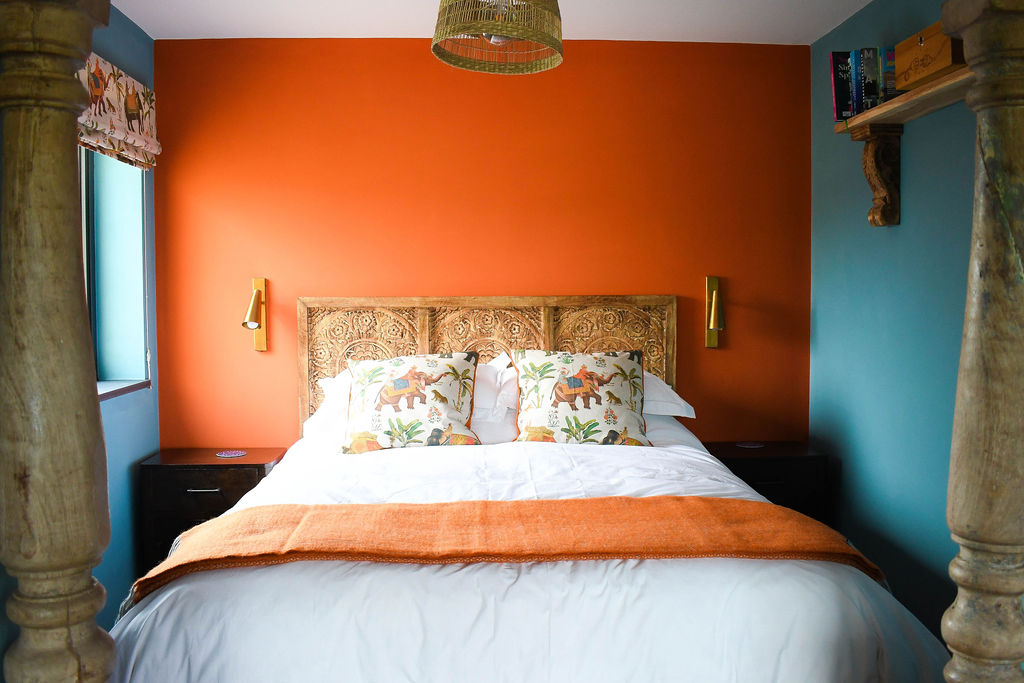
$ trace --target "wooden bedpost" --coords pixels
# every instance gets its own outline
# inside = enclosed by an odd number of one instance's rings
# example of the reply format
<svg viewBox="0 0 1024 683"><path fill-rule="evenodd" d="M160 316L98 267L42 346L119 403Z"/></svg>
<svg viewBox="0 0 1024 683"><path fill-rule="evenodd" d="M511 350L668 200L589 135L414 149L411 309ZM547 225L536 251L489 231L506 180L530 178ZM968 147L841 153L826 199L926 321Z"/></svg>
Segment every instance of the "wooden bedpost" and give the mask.
<svg viewBox="0 0 1024 683"><path fill-rule="evenodd" d="M0 450L0 559L19 585L7 605L7 614L22 630L4 658L4 672L8 681L104 681L111 674L113 642L94 620L105 599L104 589L91 574L109 540L105 452L100 420L89 321L85 302L77 154L76 119L87 103L87 94L75 74L90 53L93 27L108 20L109 0L0 0L0 127L3 135L0 222Z"/></svg>
<svg viewBox="0 0 1024 683"><path fill-rule="evenodd" d="M943 5L942 17L944 32L963 38L966 58L976 77L966 101L977 114L976 176L972 241L967 298L957 390L947 508L948 523L960 550L950 566L950 574L959 587L956 599L943 618L942 633L954 656L944 672L947 681L1024 681L1020 663L1024 658L1024 436L1024 0L950 0Z"/></svg>

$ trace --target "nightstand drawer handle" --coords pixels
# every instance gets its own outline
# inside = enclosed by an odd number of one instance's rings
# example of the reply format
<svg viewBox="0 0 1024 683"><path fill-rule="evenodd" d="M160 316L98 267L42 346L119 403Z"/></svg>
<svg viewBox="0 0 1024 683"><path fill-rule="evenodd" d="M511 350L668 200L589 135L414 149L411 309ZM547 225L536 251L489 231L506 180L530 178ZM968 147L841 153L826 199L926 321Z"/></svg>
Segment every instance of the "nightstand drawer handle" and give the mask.
<svg viewBox="0 0 1024 683"><path fill-rule="evenodd" d="M190 488L186 489L186 493L220 493L222 489L218 488L202 489Z"/></svg>

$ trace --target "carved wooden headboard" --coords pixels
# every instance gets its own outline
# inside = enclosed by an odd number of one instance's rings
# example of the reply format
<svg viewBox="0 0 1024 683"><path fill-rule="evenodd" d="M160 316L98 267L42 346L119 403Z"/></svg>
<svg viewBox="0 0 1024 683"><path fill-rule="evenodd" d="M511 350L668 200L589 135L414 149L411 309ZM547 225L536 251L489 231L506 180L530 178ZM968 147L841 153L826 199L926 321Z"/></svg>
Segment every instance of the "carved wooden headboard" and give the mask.
<svg viewBox="0 0 1024 683"><path fill-rule="evenodd" d="M644 368L674 386L676 349L676 296L557 296L547 297L344 298L303 297L298 299L298 357L300 381L300 420L305 420L319 405L324 395L316 380L338 374L346 365L347 359L380 359L404 355L470 350L479 352L481 363L517 348L527 348L587 352L642 349Z"/></svg>

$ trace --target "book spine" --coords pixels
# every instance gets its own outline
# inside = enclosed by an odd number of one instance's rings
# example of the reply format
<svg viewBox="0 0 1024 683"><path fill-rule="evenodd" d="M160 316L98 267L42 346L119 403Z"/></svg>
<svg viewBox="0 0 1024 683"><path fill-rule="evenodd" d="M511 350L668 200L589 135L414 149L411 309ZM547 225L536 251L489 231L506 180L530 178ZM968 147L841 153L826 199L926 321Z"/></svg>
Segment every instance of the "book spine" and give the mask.
<svg viewBox="0 0 1024 683"><path fill-rule="evenodd" d="M869 47L860 49L862 107L861 112L876 106L880 103L880 92L879 51L877 47Z"/></svg>
<svg viewBox="0 0 1024 683"><path fill-rule="evenodd" d="M879 59L882 76L881 84L882 88L882 101L888 101L901 94L896 87L895 52L895 46L888 46L884 48L880 48L880 59Z"/></svg>
<svg viewBox="0 0 1024 683"><path fill-rule="evenodd" d="M849 53L850 65L850 75L852 95L852 111L854 115L858 114L864 111L863 106L862 74L860 50L854 50Z"/></svg>
<svg viewBox="0 0 1024 683"><path fill-rule="evenodd" d="M853 115L852 104L852 96L850 66L850 54L846 52L832 52L830 58L833 98L834 121L838 122L848 119Z"/></svg>

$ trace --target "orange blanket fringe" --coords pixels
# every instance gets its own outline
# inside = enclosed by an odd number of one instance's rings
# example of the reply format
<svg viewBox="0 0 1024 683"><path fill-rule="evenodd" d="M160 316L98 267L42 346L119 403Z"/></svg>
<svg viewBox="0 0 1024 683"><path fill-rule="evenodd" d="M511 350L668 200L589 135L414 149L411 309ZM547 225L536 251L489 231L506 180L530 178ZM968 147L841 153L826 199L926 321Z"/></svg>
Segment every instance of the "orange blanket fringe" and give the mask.
<svg viewBox="0 0 1024 683"><path fill-rule="evenodd" d="M662 496L641 498L621 497L557 500L473 501L427 504L276 505L252 508L222 516L184 532L174 553L133 585L134 602L183 574L210 569L267 565L304 560L337 560L437 564L476 562L537 562L575 560L731 557L735 558L824 560L852 565L878 581L883 576L878 568L847 543L837 531L789 509L763 502L719 498Z"/></svg>

